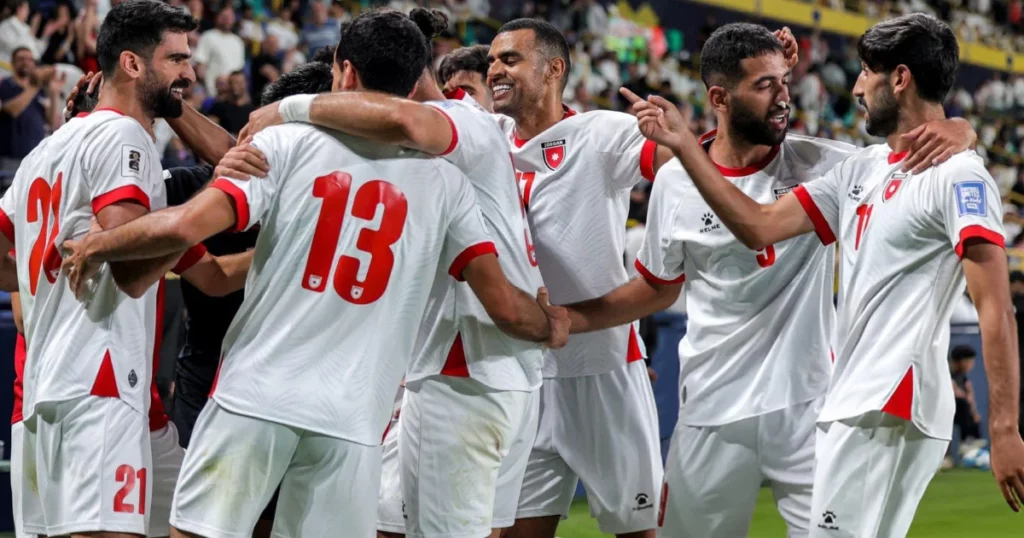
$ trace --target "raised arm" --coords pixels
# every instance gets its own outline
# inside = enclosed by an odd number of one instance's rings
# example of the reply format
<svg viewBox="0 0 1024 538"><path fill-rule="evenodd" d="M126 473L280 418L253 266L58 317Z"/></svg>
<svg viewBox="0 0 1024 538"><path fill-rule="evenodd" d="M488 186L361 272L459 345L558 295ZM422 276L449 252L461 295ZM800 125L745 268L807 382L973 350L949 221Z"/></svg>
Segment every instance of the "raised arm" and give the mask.
<svg viewBox="0 0 1024 538"><path fill-rule="evenodd" d="M183 114L177 118L168 118L167 121L177 135L205 161L216 166L227 152L237 144L234 137L219 125L201 114L187 103L183 103Z"/></svg>
<svg viewBox="0 0 1024 538"><path fill-rule="evenodd" d="M437 108L405 99L374 92L340 92L328 94L291 96L251 113L248 127L241 132L240 137L249 136L267 127L285 122L302 121L384 143L399 145L434 155L445 154L453 145L453 129L449 118Z"/></svg>

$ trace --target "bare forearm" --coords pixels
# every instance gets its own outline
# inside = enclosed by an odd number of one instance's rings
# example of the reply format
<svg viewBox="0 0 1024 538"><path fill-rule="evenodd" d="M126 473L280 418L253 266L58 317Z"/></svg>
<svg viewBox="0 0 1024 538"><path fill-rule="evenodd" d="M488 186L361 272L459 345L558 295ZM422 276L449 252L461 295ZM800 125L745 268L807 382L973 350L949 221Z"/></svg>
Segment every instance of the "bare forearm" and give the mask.
<svg viewBox="0 0 1024 538"><path fill-rule="evenodd" d="M25 89L18 96L5 102L2 110L13 118L17 118L29 105L35 98L39 91L38 88L30 87Z"/></svg>
<svg viewBox="0 0 1024 538"><path fill-rule="evenodd" d="M206 162L216 166L226 153L236 145L236 139L229 133L217 124L201 114L185 102L183 109L183 114L178 118L167 118L168 123L179 137Z"/></svg>
<svg viewBox="0 0 1024 538"><path fill-rule="evenodd" d="M430 132L432 121L437 113L426 106L387 95L370 92L340 92L329 94L321 94L314 99L310 108L310 121L314 124L383 143L399 145L430 153L442 153L449 142L425 135ZM446 133L443 127L439 132Z"/></svg>
<svg viewBox="0 0 1024 538"><path fill-rule="evenodd" d="M15 259L8 254L4 254L0 261L0 289L7 292L19 292L17 269Z"/></svg>
<svg viewBox="0 0 1024 538"><path fill-rule="evenodd" d="M206 295L213 297L221 297L244 288L246 276L252 260L253 249L243 253L221 256L209 256L208 261L204 259L183 273L182 276Z"/></svg>
<svg viewBox="0 0 1024 538"><path fill-rule="evenodd" d="M550 326L547 317L535 299L522 290L509 284L512 290L511 299L510 315L491 316L497 327L504 332L518 339L536 342L545 342L551 335Z"/></svg>
<svg viewBox="0 0 1024 538"><path fill-rule="evenodd" d="M111 262L131 260L145 260L179 253L194 245L178 224L181 205L174 208L158 211L109 230L87 236L87 244L85 252L88 257L98 262Z"/></svg>
<svg viewBox="0 0 1024 538"><path fill-rule="evenodd" d="M49 118L49 124L52 131L58 129L62 123L62 107L59 93L55 91L50 95L49 104L47 111Z"/></svg>
<svg viewBox="0 0 1024 538"><path fill-rule="evenodd" d="M681 284L661 286L656 287L641 277L639 277L601 297L566 306L572 323L570 333L577 333L594 331L627 324L668 308L679 296Z"/></svg>
<svg viewBox="0 0 1024 538"><path fill-rule="evenodd" d="M990 431L994 433L1016 432L1018 426L1019 404L1019 364L1015 323L1012 310L993 305L979 308L979 317L986 374L989 384L990 415L989 420Z"/></svg>
<svg viewBox="0 0 1024 538"><path fill-rule="evenodd" d="M182 255L181 251L155 258L125 262L116 262L110 263L112 275L119 288L126 291L130 296L135 297L141 296L147 289L164 277Z"/></svg>

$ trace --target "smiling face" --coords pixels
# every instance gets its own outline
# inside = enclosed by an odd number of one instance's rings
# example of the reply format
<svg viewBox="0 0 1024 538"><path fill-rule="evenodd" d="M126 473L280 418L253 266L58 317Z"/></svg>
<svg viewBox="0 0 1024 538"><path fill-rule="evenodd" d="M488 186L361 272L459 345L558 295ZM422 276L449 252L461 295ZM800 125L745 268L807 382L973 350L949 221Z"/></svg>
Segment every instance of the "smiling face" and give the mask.
<svg viewBox="0 0 1024 538"><path fill-rule="evenodd" d="M708 93L721 92L719 96L712 96L713 100L725 103L730 131L751 144L773 146L782 142L787 134L790 98L789 91L790 70L781 52L770 52L742 60L741 65L745 76L731 89L713 87Z"/></svg>
<svg viewBox="0 0 1024 538"><path fill-rule="evenodd" d="M140 98L145 108L155 118L173 118L180 117L183 111L182 103L183 91L195 81L195 74L188 60L191 56L186 34L182 32L165 32L161 43L153 49L152 57L142 62L145 66L140 82Z"/></svg>
<svg viewBox="0 0 1024 538"><path fill-rule="evenodd" d="M548 63L541 49L537 46L534 30L525 29L501 33L492 42L488 57L489 67L487 81L493 93L493 104L495 112L508 115L515 118L522 113L529 103L537 103L543 100L546 89L545 73Z"/></svg>

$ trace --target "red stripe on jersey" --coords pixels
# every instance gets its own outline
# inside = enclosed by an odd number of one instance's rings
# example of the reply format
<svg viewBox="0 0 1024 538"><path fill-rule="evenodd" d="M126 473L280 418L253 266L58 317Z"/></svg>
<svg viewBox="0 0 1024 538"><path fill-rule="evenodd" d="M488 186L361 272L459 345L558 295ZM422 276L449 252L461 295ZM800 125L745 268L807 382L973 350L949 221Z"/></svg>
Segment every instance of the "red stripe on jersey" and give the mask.
<svg viewBox="0 0 1024 538"><path fill-rule="evenodd" d="M457 88L453 90L445 93L444 92L445 99L456 100L464 100L466 93L462 88Z"/></svg>
<svg viewBox="0 0 1024 538"><path fill-rule="evenodd" d="M658 144L651 140L646 140L642 147L640 155L640 169L642 177L651 181L654 181L655 177L655 168L654 170L656 152Z"/></svg>
<svg viewBox="0 0 1024 538"><path fill-rule="evenodd" d="M828 245L835 242L836 238L827 221L818 208L810 194L806 190L804 186L800 185L795 188L793 192L802 206L805 212L811 220L815 228L815 231L823 245Z"/></svg>
<svg viewBox="0 0 1024 538"><path fill-rule="evenodd" d="M635 326L631 325L627 350L626 362L629 363L645 359L640 349L638 337L636 333Z"/></svg>
<svg viewBox="0 0 1024 538"><path fill-rule="evenodd" d="M986 241L1001 247L1005 248L1005 239L1004 235L991 230L980 225L971 225L964 228L960 231L959 241L955 247L955 251L958 257L963 258L963 247L966 240L976 238Z"/></svg>
<svg viewBox="0 0 1024 538"><path fill-rule="evenodd" d="M390 430L393 423L393 420L389 420L389 421L386 427L382 436L381 444L383 445Z"/></svg>
<svg viewBox="0 0 1024 538"><path fill-rule="evenodd" d="M178 261L176 265L172 268L172 272L179 275L185 272L201 260L205 255L207 251L206 247L202 243L198 243L186 251Z"/></svg>
<svg viewBox="0 0 1024 538"><path fill-rule="evenodd" d="M7 239L13 244L15 241L14 226L8 215L0 209L0 230Z"/></svg>
<svg viewBox="0 0 1024 538"><path fill-rule="evenodd" d="M835 359L834 351L831 348L830 350L830 355L831 361L834 365Z"/></svg>
<svg viewBox="0 0 1024 538"><path fill-rule="evenodd" d="M887 413L908 421L912 419L912 408L914 393L913 367L911 366L895 390L881 410L882 412Z"/></svg>
<svg viewBox="0 0 1024 538"><path fill-rule="evenodd" d="M491 254L498 255L494 242L484 242L470 246L457 256L450 267L449 274L460 282L464 280L462 274L467 265L474 259L482 255Z"/></svg>
<svg viewBox="0 0 1024 538"><path fill-rule="evenodd" d="M440 373L443 375L455 377L470 377L467 364L460 332L458 333L454 342L447 356L446 361Z"/></svg>
<svg viewBox="0 0 1024 538"><path fill-rule="evenodd" d="M122 116L126 115L121 111L115 108L111 107L101 107L93 110L92 112L94 112L109 111L114 112Z"/></svg>
<svg viewBox="0 0 1024 538"><path fill-rule="evenodd" d="M901 161L908 155L908 151L903 151L901 152L890 152L888 156L888 164L895 164Z"/></svg>
<svg viewBox="0 0 1024 538"><path fill-rule="evenodd" d="M209 393L207 398L212 398L217 387L219 379L219 375L223 364L223 357L222 355L221 360L215 373L215 376Z"/></svg>
<svg viewBox="0 0 1024 538"><path fill-rule="evenodd" d="M165 299L165 280L161 279L158 284L154 341L151 388L151 404L149 414L149 428L151 432L163 429L167 424L169 420L158 391L156 381L156 374L159 368L160 360L160 352L162 345L162 339Z"/></svg>
<svg viewBox="0 0 1024 538"><path fill-rule="evenodd" d="M228 180L223 178L217 178L210 186L223 192L234 200L236 219L235 232L245 231L249 221L249 208L246 196L244 192L234 184Z"/></svg>
<svg viewBox="0 0 1024 538"><path fill-rule="evenodd" d="M13 401L12 424L15 424L23 420L23 384L24 368L27 354L24 336L18 333L14 353L14 366L15 374L13 394Z"/></svg>
<svg viewBox="0 0 1024 538"><path fill-rule="evenodd" d="M139 187L135 185L126 185L114 189L108 192L95 197L91 203L94 216L96 215L104 208L113 204L125 201L135 202L143 206L148 210L150 209L150 200L147 194Z"/></svg>
<svg viewBox="0 0 1024 538"><path fill-rule="evenodd" d="M99 397L107 397L118 398L120 397L117 385L111 357L109 350L105 353L98 372L93 386L90 392L91 395Z"/></svg>
<svg viewBox="0 0 1024 538"><path fill-rule="evenodd" d="M656 276L651 272L637 259L634 264L635 267L642 277L646 280L655 284L664 285L682 284L685 280L685 273L675 279L667 280Z"/></svg>
<svg viewBox="0 0 1024 538"><path fill-rule="evenodd" d="M449 155L457 147L458 141L458 131L453 121L447 113L440 109L435 109L445 117L451 129L451 140L449 145L446 150L438 155L441 156Z"/></svg>
<svg viewBox="0 0 1024 538"><path fill-rule="evenodd" d="M669 486L666 480L663 484L662 494L661 498L657 524L659 528L663 527L669 492Z"/></svg>
<svg viewBox="0 0 1024 538"><path fill-rule="evenodd" d="M531 139L522 139L518 136L518 132L514 130L513 133L513 144L517 147L521 147ZM574 116L578 113L576 111L563 104L562 106L563 110L563 117L559 121L563 120L570 117Z"/></svg>
<svg viewBox="0 0 1024 538"><path fill-rule="evenodd" d="M778 154L780 150L780 146L773 146L765 158L757 162L747 166L739 168L733 168L724 166L714 162L715 165L723 176L728 177L742 177L751 175L760 171L769 165ZM698 139L698 143L708 152L711 144L717 135L717 129L707 132Z"/></svg>

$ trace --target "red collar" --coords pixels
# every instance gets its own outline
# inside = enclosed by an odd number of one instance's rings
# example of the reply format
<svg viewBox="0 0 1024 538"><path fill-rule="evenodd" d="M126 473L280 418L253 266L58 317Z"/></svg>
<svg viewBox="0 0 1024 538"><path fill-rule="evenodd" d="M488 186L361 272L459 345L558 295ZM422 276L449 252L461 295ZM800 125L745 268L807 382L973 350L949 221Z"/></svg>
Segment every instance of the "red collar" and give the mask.
<svg viewBox="0 0 1024 538"><path fill-rule="evenodd" d="M772 162L779 152L781 146L777 145L772 147L763 160L741 168L733 168L714 163L722 175L726 177L741 177L751 175L762 170ZM718 130L713 130L706 133L699 138L698 142L704 147L705 151L709 151L711 144L715 138Z"/></svg>
<svg viewBox="0 0 1024 538"><path fill-rule="evenodd" d="M101 107L93 110L92 112L110 111L118 114L125 117L125 114L119 110L111 107ZM89 112L82 112L75 116L77 118L85 117L89 115Z"/></svg>
<svg viewBox="0 0 1024 538"><path fill-rule="evenodd" d="M559 121L566 119L577 114L577 112L563 104L562 107L564 112L562 117ZM517 131L514 131L513 136L513 143L517 148L521 147L530 140L526 140L519 138Z"/></svg>
<svg viewBox="0 0 1024 538"><path fill-rule="evenodd" d="M890 152L888 155L888 162L891 166L891 164L895 164L901 161L908 155L908 151L903 151L901 152Z"/></svg>

